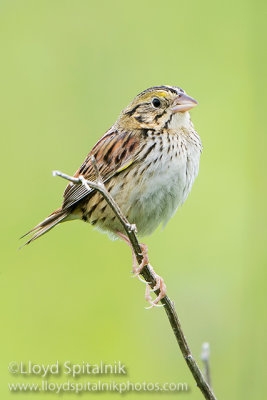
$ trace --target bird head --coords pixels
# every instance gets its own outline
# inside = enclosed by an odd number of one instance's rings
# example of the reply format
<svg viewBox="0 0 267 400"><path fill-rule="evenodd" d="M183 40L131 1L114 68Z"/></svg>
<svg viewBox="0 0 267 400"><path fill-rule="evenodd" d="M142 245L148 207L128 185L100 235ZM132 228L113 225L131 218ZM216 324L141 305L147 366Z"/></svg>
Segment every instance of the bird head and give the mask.
<svg viewBox="0 0 267 400"><path fill-rule="evenodd" d="M138 94L130 104L122 112L117 122L120 126L135 129L154 129L159 130L163 128L174 128L183 125L189 118L188 111L197 105L197 101L187 95L182 88L174 86L155 86L157 87L152 87Z"/></svg>

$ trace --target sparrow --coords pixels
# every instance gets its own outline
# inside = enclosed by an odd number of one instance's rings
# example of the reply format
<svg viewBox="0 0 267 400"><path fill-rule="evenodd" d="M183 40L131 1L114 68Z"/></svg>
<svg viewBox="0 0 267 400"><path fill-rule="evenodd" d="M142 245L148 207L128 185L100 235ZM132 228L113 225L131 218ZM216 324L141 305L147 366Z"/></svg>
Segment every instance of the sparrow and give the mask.
<svg viewBox="0 0 267 400"><path fill-rule="evenodd" d="M128 106L123 110L115 123L94 146L81 166L73 177L83 176L86 180L93 181L97 179L96 173L92 160L93 155L97 167L107 189L129 222L136 225L138 235L143 236L151 234L160 224L165 225L187 198L190 192L194 181L198 174L200 157L202 150L201 140L194 127L188 112L198 104L196 100L186 94L184 90L176 86L161 85L152 87L138 94ZM64 192L62 205L25 235L32 234L31 238L24 244L29 244L60 223L72 220L79 219L94 226L100 230L106 232L113 238L121 238L130 246L129 241L120 222L101 194L95 190L88 190L85 186L69 183ZM162 279L157 275L157 287L161 291L154 303L146 290L146 298L154 306L166 295L166 288ZM137 276L148 262L146 245L142 245L144 259L139 267L135 259L133 270Z"/></svg>

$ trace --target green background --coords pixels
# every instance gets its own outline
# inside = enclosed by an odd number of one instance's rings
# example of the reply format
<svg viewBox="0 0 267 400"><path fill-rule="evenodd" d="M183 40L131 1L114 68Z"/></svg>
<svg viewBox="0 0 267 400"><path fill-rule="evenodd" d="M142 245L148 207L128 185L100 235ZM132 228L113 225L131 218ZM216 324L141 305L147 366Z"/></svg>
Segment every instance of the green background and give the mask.
<svg viewBox="0 0 267 400"><path fill-rule="evenodd" d="M266 9L263 1L134 1L1 1L0 5L1 155L2 168L1 259L0 291L1 299L1 399L11 398L6 382L40 382L40 378L14 376L8 373L8 363L14 361L45 363L69 360L74 363L122 360L128 368L128 376L115 377L116 381L151 382L186 382L190 387L190 393L149 394L152 399L165 399L179 396L194 399L202 398L180 353L163 309L145 310L144 285L136 279L130 279L131 253L125 244L119 241L113 242L83 222L64 223L30 246L18 251L18 238L60 205L65 182L50 175L53 168L69 173L75 172L93 145L115 121L119 113L137 93L151 86L162 84L179 85L200 102L191 115L204 146L199 176L187 201L163 231L159 229L144 241L148 244L151 263L165 280L170 298L174 301L193 354L199 360L202 342L210 342L212 383L217 396L222 399L244 399L263 398L265 356L264 309L266 249L266 128L266 52L265 41ZM55 393L16 394L24 398L56 398ZM97 398L119 398L120 394L98 393ZM127 393L128 398L146 398L148 393ZM100 378L81 377L80 381L94 381ZM65 381L63 376L49 379L56 382ZM74 399L77 395L67 393L65 398ZM102 376L101 381L108 381L114 378Z"/></svg>

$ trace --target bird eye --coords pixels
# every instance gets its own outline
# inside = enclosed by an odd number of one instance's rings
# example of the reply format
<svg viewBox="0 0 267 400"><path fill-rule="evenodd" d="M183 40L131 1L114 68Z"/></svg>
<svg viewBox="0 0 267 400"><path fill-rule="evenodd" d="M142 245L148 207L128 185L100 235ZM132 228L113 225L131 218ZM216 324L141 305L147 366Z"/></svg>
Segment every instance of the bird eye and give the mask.
<svg viewBox="0 0 267 400"><path fill-rule="evenodd" d="M154 98L153 97L152 104L155 108L159 108L161 104L160 100L158 98Z"/></svg>

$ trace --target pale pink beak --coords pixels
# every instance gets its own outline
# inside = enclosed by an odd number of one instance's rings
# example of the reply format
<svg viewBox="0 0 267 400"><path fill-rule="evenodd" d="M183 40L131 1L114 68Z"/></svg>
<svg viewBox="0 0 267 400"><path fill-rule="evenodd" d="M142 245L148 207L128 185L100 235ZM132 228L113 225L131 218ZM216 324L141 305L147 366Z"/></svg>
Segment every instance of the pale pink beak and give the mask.
<svg viewBox="0 0 267 400"><path fill-rule="evenodd" d="M179 112L184 112L189 110L193 108L198 105L198 102L196 100L189 96L183 93L180 93L174 101L173 105L172 110L174 113Z"/></svg>

